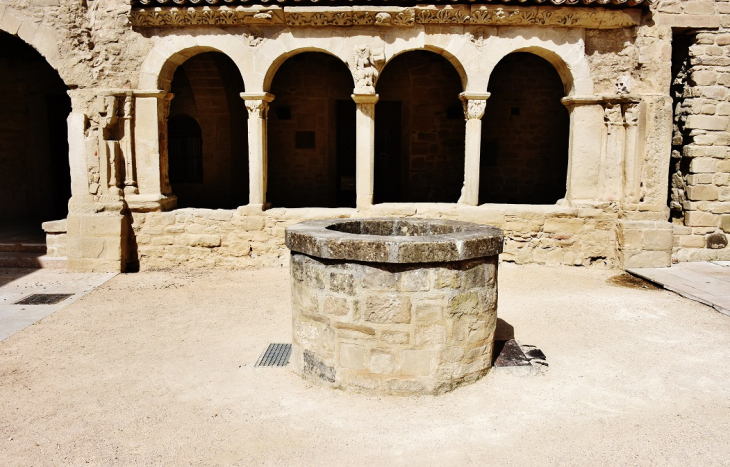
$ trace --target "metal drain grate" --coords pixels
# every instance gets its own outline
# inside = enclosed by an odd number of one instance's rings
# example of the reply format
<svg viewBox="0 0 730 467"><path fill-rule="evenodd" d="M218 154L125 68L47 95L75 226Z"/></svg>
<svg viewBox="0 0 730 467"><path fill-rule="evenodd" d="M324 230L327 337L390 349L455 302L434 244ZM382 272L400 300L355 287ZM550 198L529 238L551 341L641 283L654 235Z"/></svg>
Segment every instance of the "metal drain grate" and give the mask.
<svg viewBox="0 0 730 467"><path fill-rule="evenodd" d="M291 344L283 344L279 343L277 344L271 343L255 364L255 367L264 366L275 366L282 367L288 364L291 353Z"/></svg>
<svg viewBox="0 0 730 467"><path fill-rule="evenodd" d="M59 303L64 300L73 295L74 294L32 294L14 303L18 305L50 305Z"/></svg>

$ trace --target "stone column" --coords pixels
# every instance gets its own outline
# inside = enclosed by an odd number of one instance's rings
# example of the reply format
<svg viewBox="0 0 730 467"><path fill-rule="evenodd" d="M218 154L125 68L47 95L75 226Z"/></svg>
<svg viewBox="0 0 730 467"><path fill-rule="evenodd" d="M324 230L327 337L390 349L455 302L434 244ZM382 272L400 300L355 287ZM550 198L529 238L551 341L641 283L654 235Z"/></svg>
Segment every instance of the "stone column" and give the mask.
<svg viewBox="0 0 730 467"><path fill-rule="evenodd" d="M490 93L461 93L459 97L462 101L464 110L466 123L465 142L465 170L464 183L458 204L474 205L478 205L481 149L482 118L484 114L486 106Z"/></svg>
<svg viewBox="0 0 730 467"><path fill-rule="evenodd" d="M356 205L358 209L367 209L373 204L374 182L374 146L375 134L374 119L375 105L380 97L376 94L353 94L352 99L357 103L356 126Z"/></svg>
<svg viewBox="0 0 730 467"><path fill-rule="evenodd" d="M267 93L240 93L241 97L244 101L249 113L248 126L249 170L249 206L263 208L266 202L267 178L267 119L269 103L274 100L274 95Z"/></svg>
<svg viewBox="0 0 730 467"><path fill-rule="evenodd" d="M71 192L72 196L85 196L89 195L89 188L86 147L85 142L85 129L87 124L88 118L86 114L78 110L83 104L83 96L76 91L68 91L72 104L72 110L67 119L67 125L69 148L69 159L71 182Z"/></svg>
<svg viewBox="0 0 730 467"><path fill-rule="evenodd" d="M600 178L602 186L601 191L601 200L606 201L618 201L621 197L621 193L623 185L623 153L625 141L625 133L622 106L620 103L612 103L610 102L605 104L604 111L604 119L607 131L604 150L602 153L601 162L602 174Z"/></svg>
<svg viewBox="0 0 730 467"><path fill-rule="evenodd" d="M171 192L168 173L167 120L171 101L174 95L164 91L155 90L151 91L134 91L134 117L131 122L133 137L131 143L133 147L136 179L138 194L130 193L126 198L127 202L132 210L155 211L173 209L176 203L176 198Z"/></svg>
<svg viewBox="0 0 730 467"><path fill-rule="evenodd" d="M624 194L626 202L634 204L640 202L640 190L641 176L643 165L643 151L638 150L640 146L639 133L639 103L627 103L624 109L625 133L624 166L624 184L625 182Z"/></svg>
<svg viewBox="0 0 730 467"><path fill-rule="evenodd" d="M601 173L601 158L603 143L603 126L604 112L601 98L593 96L584 97L567 97L562 101L570 111L570 132L569 157L566 198L571 201L596 201L600 199Z"/></svg>
<svg viewBox="0 0 730 467"><path fill-rule="evenodd" d="M133 148L133 133L132 128L133 114L134 113L132 92L128 92L124 99L122 119L123 123L123 137L122 141L123 147L122 152L125 164L124 171L124 194L138 194L138 190L135 175L135 164Z"/></svg>

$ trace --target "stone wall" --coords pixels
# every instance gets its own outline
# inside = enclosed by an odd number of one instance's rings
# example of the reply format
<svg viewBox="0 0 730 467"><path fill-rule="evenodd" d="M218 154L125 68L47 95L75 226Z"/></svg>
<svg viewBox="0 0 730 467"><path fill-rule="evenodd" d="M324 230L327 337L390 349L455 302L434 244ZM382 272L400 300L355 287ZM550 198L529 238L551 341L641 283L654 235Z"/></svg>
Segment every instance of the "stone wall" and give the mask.
<svg viewBox="0 0 730 467"><path fill-rule="evenodd" d="M505 57L495 69L488 87L490 95L482 122L482 143L480 185L480 203L542 204L553 204L565 197L568 161L569 115L561 100L565 95L562 82L553 65L540 57L526 53L516 53Z"/></svg>
<svg viewBox="0 0 730 467"><path fill-rule="evenodd" d="M505 245L501 260L521 264L571 265L609 267L619 267L619 258L617 233L618 225L617 214L593 208L573 208L554 206L489 206L479 207L436 205L391 204L377 206L369 212L359 212L354 209L271 209L264 212L252 212L245 207L235 210L181 209L163 213L133 213L133 231L141 270L178 267L206 267L243 268L263 266L285 266L290 255L284 244L284 231L287 226L306 220L342 217L362 217L399 216L458 220L496 226L504 230Z"/></svg>
<svg viewBox="0 0 730 467"><path fill-rule="evenodd" d="M673 96L675 103L675 123L670 180L672 188L669 201L672 211L675 239L673 256L679 261L730 260L730 248L728 244L730 229L730 126L730 17L730 5L726 2L664 2L660 7L663 21L699 28L685 32L679 30L675 36Z"/></svg>

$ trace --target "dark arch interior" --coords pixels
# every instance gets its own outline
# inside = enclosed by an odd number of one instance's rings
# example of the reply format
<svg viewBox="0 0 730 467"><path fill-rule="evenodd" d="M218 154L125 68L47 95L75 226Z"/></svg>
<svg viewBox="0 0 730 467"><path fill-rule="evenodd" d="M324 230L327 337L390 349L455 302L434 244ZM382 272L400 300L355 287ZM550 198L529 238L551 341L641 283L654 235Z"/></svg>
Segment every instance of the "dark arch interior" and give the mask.
<svg viewBox="0 0 730 467"><path fill-rule="evenodd" d="M272 81L271 90L275 97L268 115L268 178L267 201L276 207L355 207L355 104L351 97L353 86L352 76L346 65L336 58L322 52L306 52L288 58L277 71Z"/></svg>
<svg viewBox="0 0 730 467"><path fill-rule="evenodd" d="M464 143L465 131L464 116L459 96L462 89L460 76L452 64L442 56L428 51L411 51L395 57L383 70L376 87L380 98L375 111L375 176L374 199L375 203L390 202L456 202L459 198L464 178Z"/></svg>
<svg viewBox="0 0 730 467"><path fill-rule="evenodd" d="M40 222L65 218L68 212L68 201L71 195L70 172L68 156L67 118L72 108L66 86L58 74L37 51L17 37L0 31L0 127L0 224L28 223L40 232Z"/></svg>
<svg viewBox="0 0 730 467"><path fill-rule="evenodd" d="M248 203L248 150L247 111L239 93L244 92L244 84L239 71L231 59L222 53L206 52L192 57L176 69L171 85L173 96L168 123L168 145L170 181L173 192L178 196L178 207L190 207L231 209Z"/></svg>
<svg viewBox="0 0 730 467"><path fill-rule="evenodd" d="M514 53L505 57L495 68L490 78L488 90L491 94L482 121L482 136L479 203L552 204L565 196L567 175L569 134L569 112L560 101L565 95L562 81L554 67L545 59L529 53Z"/></svg>

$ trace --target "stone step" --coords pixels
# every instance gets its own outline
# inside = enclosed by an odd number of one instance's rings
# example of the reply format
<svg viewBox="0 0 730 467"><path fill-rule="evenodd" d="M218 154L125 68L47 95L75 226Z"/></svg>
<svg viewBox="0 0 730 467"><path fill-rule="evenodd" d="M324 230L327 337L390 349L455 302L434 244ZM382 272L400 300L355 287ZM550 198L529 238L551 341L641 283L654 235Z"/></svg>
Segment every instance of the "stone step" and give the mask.
<svg viewBox="0 0 730 467"><path fill-rule="evenodd" d="M0 268L29 268L66 269L66 257L51 257L41 253L25 252L4 252L0 251Z"/></svg>
<svg viewBox="0 0 730 467"><path fill-rule="evenodd" d="M39 253L46 253L46 243L36 243L18 242L16 243L4 242L0 244L0 252L16 252Z"/></svg>

